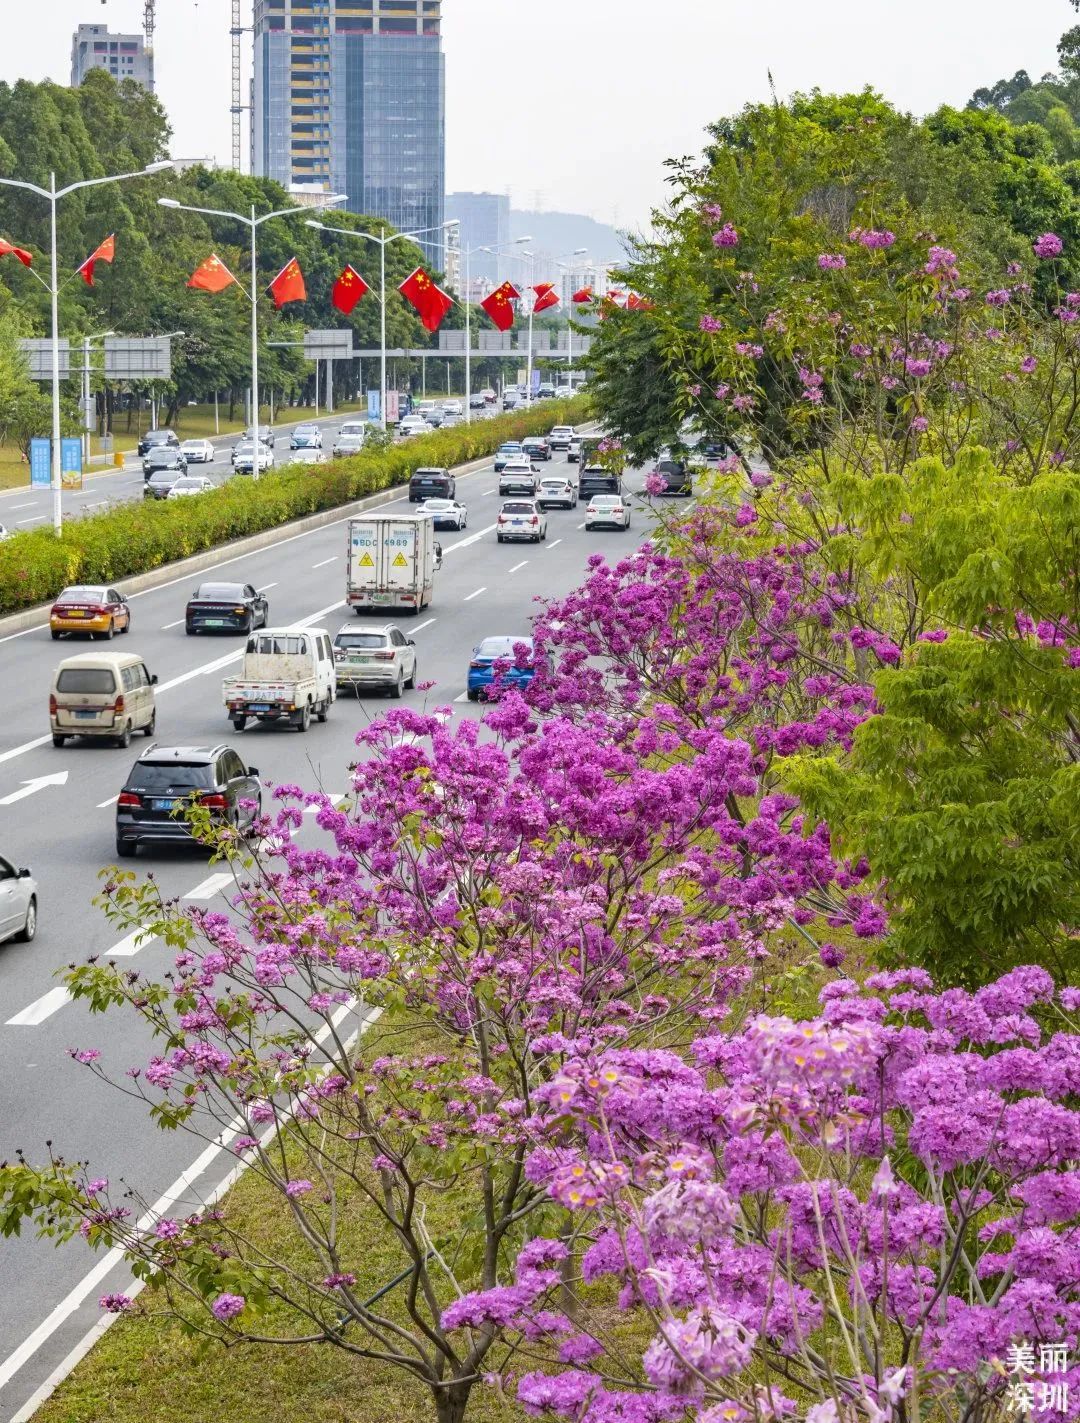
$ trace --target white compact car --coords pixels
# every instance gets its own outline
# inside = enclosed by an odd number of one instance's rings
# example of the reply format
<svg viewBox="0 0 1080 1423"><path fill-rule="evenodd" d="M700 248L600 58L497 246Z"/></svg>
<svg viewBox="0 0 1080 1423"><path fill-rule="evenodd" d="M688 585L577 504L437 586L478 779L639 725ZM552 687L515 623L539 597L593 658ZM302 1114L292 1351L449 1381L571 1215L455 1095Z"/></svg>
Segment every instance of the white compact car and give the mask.
<svg viewBox="0 0 1080 1423"><path fill-rule="evenodd" d="M467 527L467 509L465 505L454 499L436 497L424 500L421 505L421 512L432 515L436 530L450 528L461 531Z"/></svg>
<svg viewBox="0 0 1080 1423"><path fill-rule="evenodd" d="M32 941L36 935L38 890L36 882L28 869L17 867L5 858L0 857L0 941L13 938L26 942Z"/></svg>
<svg viewBox="0 0 1080 1423"><path fill-rule="evenodd" d="M165 499L176 499L206 493L213 490L215 486L212 480L204 476L198 475L186 475L174 482Z"/></svg>
<svg viewBox="0 0 1080 1423"><path fill-rule="evenodd" d="M576 476L569 478L565 476L551 475L541 477L537 492L537 504L543 509L556 505L570 509L576 508L578 503L578 482Z"/></svg>
<svg viewBox="0 0 1080 1423"><path fill-rule="evenodd" d="M185 456L188 464L197 463L213 463L215 456L215 449L210 439L190 439L182 442L180 449Z"/></svg>
<svg viewBox="0 0 1080 1423"><path fill-rule="evenodd" d="M414 688L417 680L417 658L414 641L408 637L395 625L358 628L355 624L342 627L333 639L337 689L350 688L358 695L362 687L379 687L387 689L392 697L400 698L405 687Z"/></svg>
<svg viewBox="0 0 1080 1423"><path fill-rule="evenodd" d="M631 502L629 497L611 494L598 494L590 498L585 514L585 530L610 526L625 531L630 528Z"/></svg>
<svg viewBox="0 0 1080 1423"><path fill-rule="evenodd" d="M512 499L504 502L497 517L497 542L520 539L539 543L547 538L548 518L534 499Z"/></svg>

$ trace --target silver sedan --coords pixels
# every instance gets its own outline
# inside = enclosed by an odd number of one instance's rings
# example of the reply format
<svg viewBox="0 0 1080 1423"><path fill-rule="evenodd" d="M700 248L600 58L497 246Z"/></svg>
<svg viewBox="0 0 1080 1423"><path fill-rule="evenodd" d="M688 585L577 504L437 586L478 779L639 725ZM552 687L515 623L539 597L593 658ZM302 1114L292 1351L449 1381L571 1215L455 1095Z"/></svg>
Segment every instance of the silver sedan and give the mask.
<svg viewBox="0 0 1080 1423"><path fill-rule="evenodd" d="M32 941L36 935L37 919L37 884L28 869L16 867L9 861L0 856L0 942L13 938L26 942Z"/></svg>

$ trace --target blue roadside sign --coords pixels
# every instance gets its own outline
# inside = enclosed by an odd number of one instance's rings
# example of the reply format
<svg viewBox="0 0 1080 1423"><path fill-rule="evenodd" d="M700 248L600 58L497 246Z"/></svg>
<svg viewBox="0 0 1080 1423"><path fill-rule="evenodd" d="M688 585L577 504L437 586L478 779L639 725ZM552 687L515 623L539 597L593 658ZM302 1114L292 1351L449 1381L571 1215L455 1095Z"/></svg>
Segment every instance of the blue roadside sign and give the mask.
<svg viewBox="0 0 1080 1423"><path fill-rule="evenodd" d="M369 389L367 392L367 411L369 420L378 420L380 412L380 391L377 389Z"/></svg>
<svg viewBox="0 0 1080 1423"><path fill-rule="evenodd" d="M64 490L80 490L83 486L82 453L82 442L80 437L63 437L61 441L61 483Z"/></svg>
<svg viewBox="0 0 1080 1423"><path fill-rule="evenodd" d="M30 468L31 478L30 482L32 487L49 487L51 480L51 439L43 437L33 437L30 443Z"/></svg>

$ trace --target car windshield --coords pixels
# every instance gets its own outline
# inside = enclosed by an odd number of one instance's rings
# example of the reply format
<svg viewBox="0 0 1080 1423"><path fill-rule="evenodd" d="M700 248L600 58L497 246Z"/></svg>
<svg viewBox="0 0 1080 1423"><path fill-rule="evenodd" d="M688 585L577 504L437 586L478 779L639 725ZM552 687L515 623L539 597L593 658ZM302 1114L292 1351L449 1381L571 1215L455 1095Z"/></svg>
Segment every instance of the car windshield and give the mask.
<svg viewBox="0 0 1080 1423"><path fill-rule="evenodd" d="M591 501L595 507L618 507L622 504L620 498L616 496L606 495L597 496Z"/></svg>
<svg viewBox="0 0 1080 1423"><path fill-rule="evenodd" d="M255 448L251 441L243 441L236 446L236 454L251 454Z"/></svg>
<svg viewBox="0 0 1080 1423"><path fill-rule="evenodd" d="M57 690L64 693L101 694L112 694L114 690L114 674L112 668L69 668L61 671L57 680Z"/></svg>
<svg viewBox="0 0 1080 1423"><path fill-rule="evenodd" d="M384 633L352 633L338 634L335 639L335 647L345 650L367 650L384 648L388 642L388 636Z"/></svg>
<svg viewBox="0 0 1080 1423"><path fill-rule="evenodd" d="M201 480L195 479L181 478L174 483L173 488L177 490L196 490L204 488Z"/></svg>
<svg viewBox="0 0 1080 1423"><path fill-rule="evenodd" d="M230 601L244 600L245 594L242 585L212 583L201 585L196 589L193 598L201 600Z"/></svg>
<svg viewBox="0 0 1080 1423"><path fill-rule="evenodd" d="M318 426L302 424L295 427L295 435L312 435L318 433Z"/></svg>
<svg viewBox="0 0 1080 1423"><path fill-rule="evenodd" d="M519 501L517 502L507 502L503 504L501 511L504 514L533 514L536 512L534 503Z"/></svg>
<svg viewBox="0 0 1080 1423"><path fill-rule="evenodd" d="M522 447L518 442L509 442L500 446L499 453L521 453Z"/></svg>
<svg viewBox="0 0 1080 1423"><path fill-rule="evenodd" d="M210 787L215 784L211 765L206 763L164 762L140 762L135 765L127 783L132 789L140 791L185 791Z"/></svg>
<svg viewBox="0 0 1080 1423"><path fill-rule="evenodd" d="M295 656L301 654L304 650L304 640L301 636L269 635L262 636L249 639L246 651L254 654Z"/></svg>
<svg viewBox="0 0 1080 1423"><path fill-rule="evenodd" d="M162 470L154 473L149 479L148 484L153 485L172 485L178 482L175 478L173 472L169 470Z"/></svg>
<svg viewBox="0 0 1080 1423"><path fill-rule="evenodd" d="M190 439L183 442L181 448L185 450L192 449L203 449L210 442L199 439Z"/></svg>
<svg viewBox="0 0 1080 1423"><path fill-rule="evenodd" d="M477 651L477 657L494 659L503 658L513 659L515 644L525 644L528 654L532 651L532 637L493 637L484 640L480 645Z"/></svg>
<svg viewBox="0 0 1080 1423"><path fill-rule="evenodd" d="M683 468L681 464L674 461L666 460L659 463L657 467L658 471L664 473L681 473Z"/></svg>
<svg viewBox="0 0 1080 1423"><path fill-rule="evenodd" d="M429 499L424 502L424 508L429 511L440 512L449 511L454 509L455 505L453 501L446 499Z"/></svg>
<svg viewBox="0 0 1080 1423"><path fill-rule="evenodd" d="M60 603L75 602L93 602L98 603L107 601L106 588L98 586L74 586L63 590L56 601Z"/></svg>
<svg viewBox="0 0 1080 1423"><path fill-rule="evenodd" d="M145 442L153 444L175 438L174 432L168 429L159 429L155 430L149 431L144 435Z"/></svg>

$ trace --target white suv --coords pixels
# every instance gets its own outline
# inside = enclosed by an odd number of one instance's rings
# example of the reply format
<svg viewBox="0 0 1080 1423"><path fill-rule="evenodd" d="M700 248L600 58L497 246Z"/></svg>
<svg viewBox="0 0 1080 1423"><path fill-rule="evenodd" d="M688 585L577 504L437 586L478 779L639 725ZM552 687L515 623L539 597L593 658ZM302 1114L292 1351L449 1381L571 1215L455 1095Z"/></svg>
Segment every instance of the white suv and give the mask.
<svg viewBox="0 0 1080 1423"><path fill-rule="evenodd" d="M584 528L588 530L600 527L615 527L621 530L630 529L631 501L625 496L614 494L597 494L590 498L586 511Z"/></svg>
<svg viewBox="0 0 1080 1423"><path fill-rule="evenodd" d="M534 500L515 499L505 501L497 517L497 541L501 543L507 540L522 539L539 543L547 538L547 518Z"/></svg>
<svg viewBox="0 0 1080 1423"><path fill-rule="evenodd" d="M572 509L578 505L578 486L576 478L572 479L565 476L549 475L540 479L537 495L537 503L541 510L555 505Z"/></svg>
<svg viewBox="0 0 1080 1423"><path fill-rule="evenodd" d="M333 641L336 682L339 692L344 688L352 689L358 697L362 687L385 687L393 698L401 698L404 687L415 688L417 676L417 659L414 641L406 637L396 625L358 628L354 625L346 625L339 630Z"/></svg>

